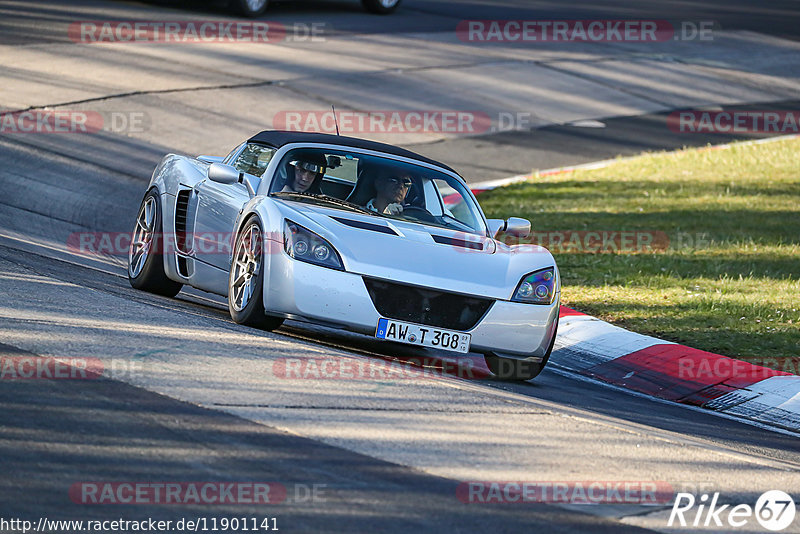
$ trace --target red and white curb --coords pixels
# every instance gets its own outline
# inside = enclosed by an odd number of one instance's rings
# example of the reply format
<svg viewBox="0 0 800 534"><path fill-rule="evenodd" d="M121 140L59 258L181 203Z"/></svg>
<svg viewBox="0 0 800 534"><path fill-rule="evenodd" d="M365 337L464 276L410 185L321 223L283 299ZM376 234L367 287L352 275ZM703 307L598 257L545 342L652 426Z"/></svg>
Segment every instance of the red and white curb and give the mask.
<svg viewBox="0 0 800 534"><path fill-rule="evenodd" d="M715 412L793 431L800 431L800 376L755 365L731 358L629 331L588 315L562 306L558 333L550 362L573 373L646 395L682 404L704 408ZM531 179L531 175L519 175L514 177L469 185L476 195L494 188ZM564 173L576 170L601 168L630 158L619 158L570 167L565 167L538 172L539 176ZM789 135L733 144L739 145L767 143L797 137ZM732 144L707 147L713 149L728 149Z"/></svg>
<svg viewBox="0 0 800 534"><path fill-rule="evenodd" d="M794 375L629 331L588 315L562 307L558 334L550 362L571 372L643 394L679 403L703 408L795 431L800 431L800 376Z"/></svg>

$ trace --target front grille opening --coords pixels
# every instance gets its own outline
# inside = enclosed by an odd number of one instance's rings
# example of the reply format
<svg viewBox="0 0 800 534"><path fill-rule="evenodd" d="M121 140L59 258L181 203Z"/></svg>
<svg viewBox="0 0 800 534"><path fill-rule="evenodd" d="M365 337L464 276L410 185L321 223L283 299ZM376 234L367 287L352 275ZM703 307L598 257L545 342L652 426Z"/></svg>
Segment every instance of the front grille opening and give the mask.
<svg viewBox="0 0 800 534"><path fill-rule="evenodd" d="M388 318L447 329L464 331L473 328L491 307L494 300L463 295L380 280L365 277L364 282L377 311L383 316Z"/></svg>

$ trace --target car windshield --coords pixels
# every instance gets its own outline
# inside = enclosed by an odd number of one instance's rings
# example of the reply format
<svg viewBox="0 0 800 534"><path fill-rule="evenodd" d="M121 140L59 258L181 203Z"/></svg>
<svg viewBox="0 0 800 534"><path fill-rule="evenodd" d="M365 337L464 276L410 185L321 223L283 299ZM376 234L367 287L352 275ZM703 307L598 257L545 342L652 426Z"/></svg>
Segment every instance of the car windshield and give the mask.
<svg viewBox="0 0 800 534"><path fill-rule="evenodd" d="M445 228L482 235L486 235L486 227L480 209L461 181L447 174L419 165L402 162L386 157L362 154L354 151L321 149L295 149L288 152L277 166L270 188L270 195L290 200L318 204L380 217L384 217Z"/></svg>

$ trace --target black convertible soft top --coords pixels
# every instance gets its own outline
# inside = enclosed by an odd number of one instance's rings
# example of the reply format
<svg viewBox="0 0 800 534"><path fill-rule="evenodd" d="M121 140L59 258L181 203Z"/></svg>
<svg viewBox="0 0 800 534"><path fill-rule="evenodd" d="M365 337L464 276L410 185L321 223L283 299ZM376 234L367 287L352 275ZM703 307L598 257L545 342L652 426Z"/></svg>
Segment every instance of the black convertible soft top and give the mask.
<svg viewBox="0 0 800 534"><path fill-rule="evenodd" d="M454 172L454 170L440 162L428 158L405 149L391 145L357 138L329 134L291 131L270 130L260 132L249 139L247 143L256 143L268 145L277 148L292 143L323 143L376 151L403 157L438 166Z"/></svg>

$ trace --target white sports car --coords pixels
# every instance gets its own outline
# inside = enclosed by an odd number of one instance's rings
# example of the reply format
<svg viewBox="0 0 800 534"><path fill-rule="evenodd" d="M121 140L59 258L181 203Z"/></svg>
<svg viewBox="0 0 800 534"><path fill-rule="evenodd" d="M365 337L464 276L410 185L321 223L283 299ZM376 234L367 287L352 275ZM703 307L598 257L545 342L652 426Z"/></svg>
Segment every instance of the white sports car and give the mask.
<svg viewBox="0 0 800 534"><path fill-rule="evenodd" d="M540 373L552 350L558 322L560 278L554 259L546 249L533 245L510 246L494 238L500 233L524 237L530 233L530 222L516 218L487 220L464 179L447 166L396 146L336 135L275 131L259 132L225 157L167 155L155 169L139 211L129 253L129 278L133 287L173 297L185 284L227 297L231 316L238 323L274 330L287 318L347 329L391 341L454 352L483 354L491 370L500 378L529 379Z"/></svg>

